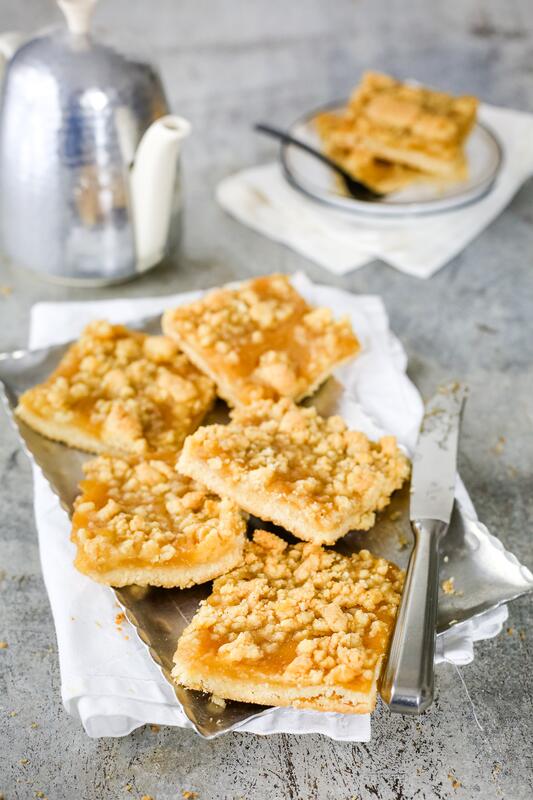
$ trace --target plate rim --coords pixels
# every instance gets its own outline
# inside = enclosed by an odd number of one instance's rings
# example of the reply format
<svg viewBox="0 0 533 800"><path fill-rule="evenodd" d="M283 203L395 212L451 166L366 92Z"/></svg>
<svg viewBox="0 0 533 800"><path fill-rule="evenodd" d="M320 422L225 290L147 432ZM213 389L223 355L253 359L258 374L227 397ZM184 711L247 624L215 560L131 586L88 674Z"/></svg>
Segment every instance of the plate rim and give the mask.
<svg viewBox="0 0 533 800"><path fill-rule="evenodd" d="M384 219L393 219L405 217L437 215L469 206L481 200L489 194L501 172L505 157L505 149L500 139L491 126L478 118L475 123L494 143L497 155L497 162L492 176L485 181L478 187L446 200L407 201L401 204L381 203L372 203L341 196L320 196L301 184L289 166L288 152L292 145L287 142L282 142L279 152L279 159L284 177L293 188L315 202L334 210L365 218ZM347 98L323 104L301 115L289 125L288 130L292 134L298 126L308 123L320 113L347 105Z"/></svg>

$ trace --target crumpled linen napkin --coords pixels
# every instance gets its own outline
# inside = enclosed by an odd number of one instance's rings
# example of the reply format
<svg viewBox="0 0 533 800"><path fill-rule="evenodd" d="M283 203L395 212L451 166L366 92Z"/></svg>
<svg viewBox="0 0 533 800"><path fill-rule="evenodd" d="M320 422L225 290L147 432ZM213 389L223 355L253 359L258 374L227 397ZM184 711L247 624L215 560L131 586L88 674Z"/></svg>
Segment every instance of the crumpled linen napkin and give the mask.
<svg viewBox="0 0 533 800"><path fill-rule="evenodd" d="M67 711L80 719L89 737L123 736L145 723L191 727L167 682L128 622L115 625L115 617L120 610L110 589L94 582L76 571L73 565L74 546L70 541L70 524L55 495L38 469L34 468L34 506L43 575L49 596L56 629L60 663L62 700ZM351 423L371 435L379 435L383 429L393 433L410 451L414 445L422 412L422 403L417 391L405 374L406 357L400 343L390 332L386 313L381 298L372 296L356 296L344 291L311 283L301 274L293 279L300 291L311 303L330 305L340 314L348 312L363 346L362 354L338 373L350 393L343 411ZM193 300L200 292L190 292L179 295L140 300L130 299L89 302L39 303L32 308L30 347L37 348L74 338L91 319L106 318L114 322L127 322L161 312L164 308ZM370 740L370 716L327 713L290 709L273 709L241 725L240 730L257 734L319 732L337 740L364 741ZM473 641L497 635L508 613L503 607L451 630L438 639L437 660L465 664L473 660ZM471 513L475 513L463 487L458 484L458 497Z"/></svg>
<svg viewBox="0 0 533 800"><path fill-rule="evenodd" d="M451 211L419 217L405 217L398 220L365 219L329 209L307 198L288 184L277 162L244 170L223 180L217 188L216 197L222 207L241 222L270 238L283 243L337 275L343 275L377 258L405 273L420 278L429 278L461 251L501 213L521 186L533 173L533 150L530 143L533 136L533 114L482 104L479 116L497 135L504 148L504 161L495 185L486 197L469 206Z"/></svg>

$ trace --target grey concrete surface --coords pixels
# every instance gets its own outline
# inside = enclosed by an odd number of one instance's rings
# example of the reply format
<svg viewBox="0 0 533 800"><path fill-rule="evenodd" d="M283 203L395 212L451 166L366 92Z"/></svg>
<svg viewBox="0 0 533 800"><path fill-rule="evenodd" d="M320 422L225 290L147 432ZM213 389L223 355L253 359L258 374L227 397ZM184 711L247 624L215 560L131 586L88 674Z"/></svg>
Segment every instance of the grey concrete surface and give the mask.
<svg viewBox="0 0 533 800"><path fill-rule="evenodd" d="M533 509L533 180L526 184L498 220L433 279L421 283L376 262L342 279L334 279L302 258L227 219L212 200L216 181L240 167L273 157L274 147L250 133L251 122L261 119L285 124L308 108L347 92L364 66L383 68L458 91L473 92L489 101L533 111L533 11L530 0L358 0L225 0L157 0L106 0L96 14L101 26L136 36L154 53L161 65L174 109L192 119L195 133L186 150L187 219L183 251L177 263L164 266L135 283L105 291L82 292L48 286L3 264L0 284L13 290L0 298L0 350L26 343L29 309L35 300L164 294L263 272L305 270L311 277L355 291L382 294L394 328L408 350L411 376L426 394L441 380L456 376L470 385L459 467L481 517L517 556L530 564ZM102 800L150 795L155 800L181 798L183 789L197 792L199 800L278 798L282 800L431 800L435 798L528 800L532 795L531 738L532 703L531 602L523 598L510 606L509 632L477 646L475 663L461 670L483 730L477 727L463 688L453 667L438 668L436 704L419 720L393 717L380 708L374 716L372 741L367 744L338 744L319 736L262 738L236 733L208 743L189 732L167 728L154 733L147 727L119 740L90 740L61 707L58 662L52 621L40 571L32 511L30 468L5 420L0 413L0 636L10 647L0 650L0 791L7 800L24 800L43 795L51 800ZM51 1L0 2L0 27L31 30L56 18Z"/></svg>

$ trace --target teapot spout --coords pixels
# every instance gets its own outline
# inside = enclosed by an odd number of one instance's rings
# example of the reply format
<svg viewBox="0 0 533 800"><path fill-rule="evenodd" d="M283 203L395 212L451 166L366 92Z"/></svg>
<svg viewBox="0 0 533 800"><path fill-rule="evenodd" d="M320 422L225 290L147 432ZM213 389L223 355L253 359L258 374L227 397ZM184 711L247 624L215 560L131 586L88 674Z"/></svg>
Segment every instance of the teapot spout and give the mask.
<svg viewBox="0 0 533 800"><path fill-rule="evenodd" d="M130 188L135 235L138 269L141 271L155 264L164 257L173 207L173 200L178 158L182 140L190 134L190 122L178 116L166 115L156 120L147 130L139 143L130 175Z"/></svg>

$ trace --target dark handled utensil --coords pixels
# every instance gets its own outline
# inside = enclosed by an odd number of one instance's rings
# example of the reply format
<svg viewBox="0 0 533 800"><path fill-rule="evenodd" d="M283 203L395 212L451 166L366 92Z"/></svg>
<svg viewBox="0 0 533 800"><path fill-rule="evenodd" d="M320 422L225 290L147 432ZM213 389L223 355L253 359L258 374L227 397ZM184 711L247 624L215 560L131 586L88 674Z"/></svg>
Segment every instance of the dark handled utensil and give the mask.
<svg viewBox="0 0 533 800"><path fill-rule="evenodd" d="M369 202L376 201L382 198L384 195L373 190L361 182L355 179L344 169L337 163L316 149L304 142L281 130L265 124L259 123L254 126L256 131L263 133L279 140L283 143L292 145L304 151L313 156L325 164L342 178L350 195L356 199Z"/></svg>
<svg viewBox="0 0 533 800"><path fill-rule="evenodd" d="M453 509L459 429L466 392L462 385L451 384L441 388L427 405L413 460L410 506L410 518L415 538L415 544L409 561L405 583L387 662L381 683L381 695L391 711L404 714L420 714L432 704L434 684L434 663L439 580L439 543L447 531Z"/></svg>

